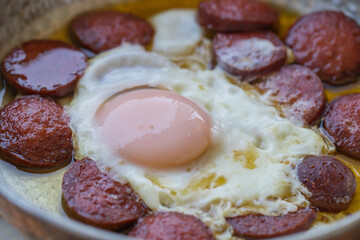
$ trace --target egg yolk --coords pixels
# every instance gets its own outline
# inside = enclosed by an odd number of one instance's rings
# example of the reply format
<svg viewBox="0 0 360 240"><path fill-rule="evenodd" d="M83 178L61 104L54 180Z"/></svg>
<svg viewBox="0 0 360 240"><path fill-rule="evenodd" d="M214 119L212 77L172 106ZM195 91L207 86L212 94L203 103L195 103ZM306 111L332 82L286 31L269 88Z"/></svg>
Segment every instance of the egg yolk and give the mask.
<svg viewBox="0 0 360 240"><path fill-rule="evenodd" d="M193 102L188 99L170 91L155 89L141 89L120 94L110 99L99 108L95 116L95 121L97 125L97 129L107 145L113 149L122 157L130 162L147 167L156 168L166 168L179 166L190 162L199 157L208 148L210 141L212 124L209 115Z"/></svg>

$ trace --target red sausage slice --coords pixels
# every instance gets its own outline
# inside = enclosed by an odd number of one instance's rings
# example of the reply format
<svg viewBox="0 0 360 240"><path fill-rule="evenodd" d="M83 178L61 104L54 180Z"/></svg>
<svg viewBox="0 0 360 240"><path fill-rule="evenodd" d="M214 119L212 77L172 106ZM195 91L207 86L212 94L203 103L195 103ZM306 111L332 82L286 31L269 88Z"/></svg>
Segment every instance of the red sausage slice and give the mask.
<svg viewBox="0 0 360 240"><path fill-rule="evenodd" d="M309 200L313 206L317 207L320 211L336 212L340 212L348 207L356 190L356 179L349 167L334 157L330 156L308 156L297 167L297 174L300 180L310 192L312 194Z"/></svg>
<svg viewBox="0 0 360 240"><path fill-rule="evenodd" d="M296 122L301 122L301 123L309 126L315 123L321 115L325 107L325 95L323 86L320 80L310 69L297 65L290 65L284 67L278 72L255 84L262 91L270 93L270 100L277 104L285 117Z"/></svg>
<svg viewBox="0 0 360 240"><path fill-rule="evenodd" d="M68 171L64 174L62 186L63 196L63 203L65 212L71 217L85 223L101 228L115 231L123 229L133 223L147 212L147 208L143 202L128 184L122 184L113 180L105 173L100 172L96 164L93 160L87 158L73 164Z"/></svg>
<svg viewBox="0 0 360 240"><path fill-rule="evenodd" d="M360 159L360 94L352 94L348 95L339 97L332 101L327 112L323 120L323 126L328 135L338 150L351 157L355 158Z"/></svg>
<svg viewBox="0 0 360 240"><path fill-rule="evenodd" d="M313 209L308 208L302 209L296 212L291 212L286 215L278 216L268 216L257 214L251 214L237 217L227 218L227 222L233 227L236 236L240 237L253 238L269 238L284 235L290 234L306 230L311 226L316 217L317 212Z"/></svg>
<svg viewBox="0 0 360 240"><path fill-rule="evenodd" d="M14 86L23 94L39 94L44 96L59 97L65 96L73 91L79 78L82 76L87 65L87 57L83 52L72 46L64 42L47 40L35 40L26 42L10 51L5 58L1 66L1 71L8 82Z"/></svg>
<svg viewBox="0 0 360 240"><path fill-rule="evenodd" d="M198 21L200 25L209 30L224 32L246 32L269 29L279 18L279 14L274 8L264 2L253 0L208 0L200 3L198 9Z"/></svg>
<svg viewBox="0 0 360 240"><path fill-rule="evenodd" d="M15 165L30 171L43 171L55 169L65 165L72 159L72 153L73 149L72 142L72 132L69 125L69 118L65 113L63 107L51 99L44 98L37 96L31 95L16 99L3 107L0 111L0 152L2 156Z"/></svg>
<svg viewBox="0 0 360 240"><path fill-rule="evenodd" d="M240 79L252 80L255 78L268 74L280 68L285 64L286 58L286 48L279 38L271 32L256 32L254 33L226 34L222 33L216 34L213 41L213 50L215 54L216 60L223 69L233 75L242 77Z"/></svg>
<svg viewBox="0 0 360 240"><path fill-rule="evenodd" d="M145 46L151 42L154 34L154 31L151 25L143 19L129 14L111 11L100 11L98 12L87 13L79 16L72 21L71 26L71 30L78 41L85 47L97 53L119 46L124 42L135 44L140 44Z"/></svg>
<svg viewBox="0 0 360 240"><path fill-rule="evenodd" d="M338 85L354 81L354 77L360 73L360 26L352 19L340 12L332 11L319 11L302 17L292 26L287 35L286 39L286 43L293 51L295 56L296 62L313 70L320 78L324 82L334 85Z"/></svg>
<svg viewBox="0 0 360 240"><path fill-rule="evenodd" d="M202 221L193 216L179 213L175 212L156 212L156 213L149 215L145 217L136 224L134 228L129 234L129 236L138 238L143 239L170 240L210 240L214 239L210 231Z"/></svg>

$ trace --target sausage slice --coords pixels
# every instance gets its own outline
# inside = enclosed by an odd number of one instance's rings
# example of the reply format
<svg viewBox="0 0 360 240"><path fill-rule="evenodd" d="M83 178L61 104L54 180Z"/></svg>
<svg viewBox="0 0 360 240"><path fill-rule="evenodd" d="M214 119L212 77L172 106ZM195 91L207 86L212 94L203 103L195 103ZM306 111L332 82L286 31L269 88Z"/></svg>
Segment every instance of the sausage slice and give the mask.
<svg viewBox="0 0 360 240"><path fill-rule="evenodd" d="M65 113L64 108L53 100L34 95L29 95L14 100L3 107L0 111L0 152L2 156L15 165L30 171L47 171L61 167L69 163L72 158L72 153L73 149L72 142L72 132L69 125L69 118Z"/></svg>
<svg viewBox="0 0 360 240"><path fill-rule="evenodd" d="M210 240L214 239L210 231L204 223L196 217L175 212L156 212L156 213L149 215L145 217L136 224L129 234L129 236L138 238L143 239L170 240Z"/></svg>
<svg viewBox="0 0 360 240"><path fill-rule="evenodd" d="M143 202L128 184L122 184L111 179L106 173L102 173L98 168L95 162L90 159L86 158L73 164L68 171L64 174L62 186L63 196L63 204L65 212L71 217L85 223L101 228L114 231L123 229L133 223L147 212L147 208Z"/></svg>
<svg viewBox="0 0 360 240"><path fill-rule="evenodd" d="M351 157L355 158L360 159L360 94L352 94L348 95L339 97L332 101L327 111L323 120L323 125L324 129L338 150Z"/></svg>
<svg viewBox="0 0 360 240"><path fill-rule="evenodd" d="M270 5L260 1L254 0L208 0L200 3L198 9L198 21L200 25L209 30L221 32L246 32L269 29L272 25L278 21L279 15L277 11L272 7Z"/></svg>
<svg viewBox="0 0 360 240"><path fill-rule="evenodd" d="M325 107L325 95L322 83L318 77L308 68L297 65L288 65L290 66L285 66L279 71L255 84L261 91L270 93L270 100L279 106L282 113L286 118L309 126L315 123L321 115Z"/></svg>
<svg viewBox="0 0 360 240"><path fill-rule="evenodd" d="M213 44L213 51L215 55L217 63L226 71L235 76L240 76L243 81L244 79L251 80L257 77L263 76L281 68L285 64L286 58L286 48L279 38L273 32L255 32L253 33L243 33L233 34L219 33L214 37Z"/></svg>
<svg viewBox="0 0 360 240"><path fill-rule="evenodd" d="M317 214L316 210L309 208L305 208L307 209L302 209L296 212L292 212L285 215L279 216L268 216L257 214L250 214L242 216L227 218L227 222L233 227L235 233L237 237L256 238L269 238L284 235L290 234L306 230L310 227L315 219Z"/></svg>
<svg viewBox="0 0 360 240"><path fill-rule="evenodd" d="M39 94L44 96L57 97L61 97L70 93L75 89L77 81L83 74L87 65L87 57L83 52L68 44L60 41L44 40L34 40L26 42L10 51L6 56L1 66L1 71L6 80L11 84L19 91L24 94Z"/></svg>
<svg viewBox="0 0 360 240"><path fill-rule="evenodd" d="M301 17L291 28L287 34L286 43L293 51L295 56L296 62L310 68L319 76L321 80L329 84L338 85L354 81L354 77L360 73L360 26L352 19L340 12L324 10L312 13Z"/></svg>
<svg viewBox="0 0 360 240"><path fill-rule="evenodd" d="M151 25L142 18L129 14L112 11L100 11L96 12L86 13L75 18L72 22L70 27L73 34L80 44L96 53L111 49L120 45L124 42L135 44L140 44L145 46L151 42L154 34L154 31Z"/></svg>
<svg viewBox="0 0 360 240"><path fill-rule="evenodd" d="M312 194L309 198L309 200L313 206L317 207L320 211L335 212L340 212L348 207L356 190L356 179L349 167L334 157L330 156L307 156L297 167L297 174L300 180L310 192Z"/></svg>

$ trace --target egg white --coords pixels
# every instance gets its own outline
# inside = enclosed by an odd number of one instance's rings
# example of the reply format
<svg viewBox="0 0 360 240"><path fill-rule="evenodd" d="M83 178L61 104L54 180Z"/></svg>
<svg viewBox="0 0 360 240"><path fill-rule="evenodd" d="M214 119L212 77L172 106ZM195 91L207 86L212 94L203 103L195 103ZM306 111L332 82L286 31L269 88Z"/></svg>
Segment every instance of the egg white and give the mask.
<svg viewBox="0 0 360 240"><path fill-rule="evenodd" d="M202 40L204 35L203 30L198 24L196 20L196 10L192 9L174 9L165 11L155 15L150 20L155 30L154 42L152 47L152 51L160 53L166 55L170 57L181 56L191 54Z"/></svg>
<svg viewBox="0 0 360 240"><path fill-rule="evenodd" d="M232 229L228 227L224 217L241 215L250 212L256 212L268 215L278 215L297 210L301 206L307 206L308 202L302 194L308 192L297 179L294 167L304 156L326 154L334 150L332 146L328 146L321 136L311 129L296 126L288 120L280 117L276 109L268 105L268 101L254 92L244 90L230 83L221 69L209 70L189 70L180 68L163 55L145 51L141 46L125 45L99 55L91 61L84 75L79 81L76 95L70 106L71 123L75 133L76 151L77 158L89 157L96 161L102 170L110 172L113 178L119 181L128 182L152 211L175 211L195 215L204 221L213 231L217 239L229 239L232 235ZM139 87L155 87L175 92L195 102L211 116L213 123L211 147L195 161L186 166L169 170L159 170L147 169L130 163L118 155L104 143L98 133L92 119L98 108L112 96ZM155 46L161 39L155 38ZM199 42L194 37L194 46Z"/></svg>

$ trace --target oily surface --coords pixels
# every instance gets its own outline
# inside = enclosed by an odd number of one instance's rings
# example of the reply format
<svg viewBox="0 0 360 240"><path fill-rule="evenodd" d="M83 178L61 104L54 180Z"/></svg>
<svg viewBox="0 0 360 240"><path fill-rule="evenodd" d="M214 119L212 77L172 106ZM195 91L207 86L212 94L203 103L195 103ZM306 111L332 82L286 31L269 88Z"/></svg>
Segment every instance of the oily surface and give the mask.
<svg viewBox="0 0 360 240"><path fill-rule="evenodd" d="M64 174L62 186L63 194L63 201L65 209L69 216L83 222L102 228L110 230L120 230L128 226L142 216L147 212L147 208L143 202L128 184L122 184L113 180L105 173L100 172L95 162L90 159L84 159L73 164L68 171Z"/></svg>
<svg viewBox="0 0 360 240"><path fill-rule="evenodd" d="M323 81L330 84L337 85L353 81L355 76L360 73L360 46L360 27L355 21L345 16L343 13L334 11L319 11L302 17L295 23L289 31L286 38L286 44L294 51L296 62L312 69L320 78Z"/></svg>
<svg viewBox="0 0 360 240"><path fill-rule="evenodd" d="M340 97L332 101L323 121L323 126L330 138L336 146L338 150L349 156L359 159L360 157L360 94L352 94Z"/></svg>
<svg viewBox="0 0 360 240"><path fill-rule="evenodd" d="M298 121L306 125L312 125L319 119L325 107L325 95L323 86L320 80L310 69L297 65L291 65L287 66L284 66L281 70L266 78L256 84L261 90L270 92L270 99L275 102L279 106L285 117L295 121Z"/></svg>
<svg viewBox="0 0 360 240"><path fill-rule="evenodd" d="M216 59L219 65L226 71L236 76L249 79L261 76L267 74L280 68L285 64L286 58L286 50L283 43L281 41L275 34L269 31L269 32L240 33L234 34L226 34L222 33L216 34L213 40L213 50L216 56Z"/></svg>
<svg viewBox="0 0 360 240"><path fill-rule="evenodd" d="M354 175L348 167L336 158L331 156L308 156L297 167L297 172L299 179L311 193L309 200L312 205L323 211L334 212L338 212L348 207L355 193L356 187L356 180Z"/></svg>
<svg viewBox="0 0 360 240"><path fill-rule="evenodd" d="M200 25L207 29L222 32L232 32L253 31L267 29L279 19L279 13L269 5L263 2L248 0L211 0L209 1L204 1L199 4L198 19Z"/></svg>
<svg viewBox="0 0 360 240"><path fill-rule="evenodd" d="M33 40L24 43L10 51L3 61L1 67L1 71L9 83L16 87L19 92L26 94L39 94L44 96L61 97L70 93L75 89L77 81L83 74L87 65L87 59L85 54L76 48L64 42L47 40Z"/></svg>
<svg viewBox="0 0 360 240"><path fill-rule="evenodd" d="M139 17L128 14L111 11L98 11L100 12L87 13L76 17L71 24L71 29L78 41L84 46L97 53L119 46L124 42L143 45L145 46L150 43L154 34L154 31L150 24L143 19Z"/></svg>
<svg viewBox="0 0 360 240"><path fill-rule="evenodd" d="M258 214L252 214L230 218L227 218L227 222L232 226L236 235L240 237L257 238L269 238L293 233L305 230L309 228L316 217L316 210L308 208L302 209L296 212L288 213L287 215L279 216L266 216Z"/></svg>
<svg viewBox="0 0 360 240"><path fill-rule="evenodd" d="M209 229L198 219L196 217L175 212L158 212L147 216L137 223L134 228L129 234L129 236L138 238L143 239L150 239L165 240L169 239L176 240L210 240L214 239Z"/></svg>
<svg viewBox="0 0 360 240"><path fill-rule="evenodd" d="M69 162L72 157L72 132L69 126L69 118L65 113L63 107L52 100L33 95L29 95L12 101L1 109L0 114L0 151L3 156L12 163L20 167L37 170L38 169L49 169L59 167Z"/></svg>

